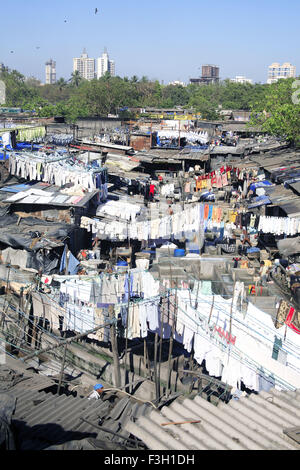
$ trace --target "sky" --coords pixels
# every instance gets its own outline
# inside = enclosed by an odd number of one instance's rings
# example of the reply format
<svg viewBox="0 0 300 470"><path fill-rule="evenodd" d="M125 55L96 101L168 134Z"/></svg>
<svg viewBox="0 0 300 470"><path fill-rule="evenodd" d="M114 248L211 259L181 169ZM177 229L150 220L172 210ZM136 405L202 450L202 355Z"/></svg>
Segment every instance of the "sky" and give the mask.
<svg viewBox="0 0 300 470"><path fill-rule="evenodd" d="M69 79L73 70L73 57L80 57L84 47L91 58L99 58L106 46L110 59L115 60L116 74L122 77L143 76L165 83L176 80L188 83L189 79L201 76L201 65L214 64L220 66L220 79L233 78L237 75L243 75L255 82L267 82L267 66L274 62L290 62L297 67L297 75L300 74L299 32L300 0L216 0L212 1L192 0L151 0L117 0L102 2L98 0L16 0L8 2L0 0L2 31L0 42L0 61L10 68L18 70L27 77L33 76L45 82L45 62L51 58L56 61L57 78Z"/></svg>

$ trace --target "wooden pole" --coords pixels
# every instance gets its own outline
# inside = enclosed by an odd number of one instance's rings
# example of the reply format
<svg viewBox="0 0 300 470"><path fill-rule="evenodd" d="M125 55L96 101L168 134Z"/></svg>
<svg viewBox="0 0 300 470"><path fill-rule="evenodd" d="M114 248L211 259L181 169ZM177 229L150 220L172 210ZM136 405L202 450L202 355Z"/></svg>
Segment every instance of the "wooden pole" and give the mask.
<svg viewBox="0 0 300 470"><path fill-rule="evenodd" d="M120 365L119 360L118 347L116 331L115 324L111 322L110 331L110 338L112 349L114 365L114 369L115 385L118 389L121 385ZM114 316L114 307L113 305L109 305L108 310L110 320L113 320Z"/></svg>
<svg viewBox="0 0 300 470"><path fill-rule="evenodd" d="M214 294L213 296L212 303L210 312L209 316L208 323L209 325L211 318L214 306Z"/></svg>
<svg viewBox="0 0 300 470"><path fill-rule="evenodd" d="M57 392L58 396L59 395L62 382L64 370L66 357L67 348L67 344L66 343L64 347L63 358L61 368L60 374L58 387Z"/></svg>
<svg viewBox="0 0 300 470"><path fill-rule="evenodd" d="M144 362L145 374L148 378L147 363L147 347L146 338L144 338Z"/></svg>
<svg viewBox="0 0 300 470"><path fill-rule="evenodd" d="M231 335L232 327L232 314L233 304L235 292L236 282L234 284L233 294L231 303L230 312L230 318L229 331L229 335Z"/></svg>
<svg viewBox="0 0 300 470"><path fill-rule="evenodd" d="M174 309L174 316L173 320L171 333L169 345L168 364L168 377L166 393L166 397L168 398L170 392L171 386L171 362L173 346L173 338L175 330L175 326L177 314L177 284L176 282L175 299L174 304L175 302Z"/></svg>
<svg viewBox="0 0 300 470"><path fill-rule="evenodd" d="M163 334L163 309L161 309L160 320L161 323L160 328L160 332L159 351L159 355L158 374L158 379L159 395L160 397L160 376L161 370L162 352Z"/></svg>
<svg viewBox="0 0 300 470"><path fill-rule="evenodd" d="M152 147L152 122L151 120L150 131L150 150Z"/></svg>
<svg viewBox="0 0 300 470"><path fill-rule="evenodd" d="M192 371L193 371L193 363L194 355L194 351L193 346L192 348L189 360L189 370ZM189 393L193 393L192 392L194 386L194 382L193 379L192 379L190 388Z"/></svg>
<svg viewBox="0 0 300 470"><path fill-rule="evenodd" d="M154 353L154 375L156 390L156 400L159 400L160 396L160 394L159 389L160 389L158 381L157 370L157 355L158 337L158 333L155 333Z"/></svg>
<svg viewBox="0 0 300 470"><path fill-rule="evenodd" d="M80 334L76 335L77 336L72 337L62 340L57 344L53 345L30 354L22 358L22 361L25 361L37 356L41 355L40 354L48 352L53 350L64 345L65 343L69 344L88 335L97 331L101 328L103 328L107 326L110 326L111 322L107 322L97 327Z"/></svg>
<svg viewBox="0 0 300 470"><path fill-rule="evenodd" d="M130 271L128 268L128 301L127 306L128 312L127 310L126 325L126 330L125 349L125 385L127 382L127 364L128 346L128 333L129 317L130 299Z"/></svg>
<svg viewBox="0 0 300 470"><path fill-rule="evenodd" d="M161 426L174 425L191 424L195 423L199 423L202 421L200 420L188 420L184 421L170 422L161 423Z"/></svg>

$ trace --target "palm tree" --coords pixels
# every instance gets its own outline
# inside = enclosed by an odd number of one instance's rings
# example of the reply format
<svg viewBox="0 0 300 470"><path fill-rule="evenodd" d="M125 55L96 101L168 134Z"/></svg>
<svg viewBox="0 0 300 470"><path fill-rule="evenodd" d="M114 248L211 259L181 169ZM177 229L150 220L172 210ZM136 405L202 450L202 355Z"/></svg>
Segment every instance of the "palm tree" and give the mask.
<svg viewBox="0 0 300 470"><path fill-rule="evenodd" d="M70 80L71 84L75 86L76 87L78 87L82 79L82 78L78 70L76 70L71 74L71 78Z"/></svg>
<svg viewBox="0 0 300 470"><path fill-rule="evenodd" d="M61 79L57 80L56 84L58 87L61 92L67 85L67 81L63 78L59 78Z"/></svg>

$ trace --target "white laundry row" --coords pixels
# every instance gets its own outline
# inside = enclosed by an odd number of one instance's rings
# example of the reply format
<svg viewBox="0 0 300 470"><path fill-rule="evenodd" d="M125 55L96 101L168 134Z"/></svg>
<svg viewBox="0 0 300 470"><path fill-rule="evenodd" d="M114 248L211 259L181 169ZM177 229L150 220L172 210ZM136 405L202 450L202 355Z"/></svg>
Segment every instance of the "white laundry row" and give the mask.
<svg viewBox="0 0 300 470"><path fill-rule="evenodd" d="M179 212L160 218L131 223L120 221L107 221L99 219L82 216L80 226L96 234L100 237L106 237L112 239L124 240L128 238L142 240L146 240L164 238L169 238L172 236L183 236L185 232L199 231L203 219L200 210L201 203L187 208L183 211Z"/></svg>
<svg viewBox="0 0 300 470"><path fill-rule="evenodd" d="M11 174L17 176L34 181L35 180L53 184L60 187L68 183L72 183L74 185L79 185L89 191L92 191L102 186L106 181L100 182L100 175L93 170L86 169L82 166L74 164L72 165L64 160L48 162L37 159L36 160L30 156L11 153L9 160L9 170Z"/></svg>
<svg viewBox="0 0 300 470"><path fill-rule="evenodd" d="M296 218L282 217L260 216L258 228L258 231L262 231L264 233L271 233L275 235L282 235L284 234L292 236L300 233L300 219Z"/></svg>
<svg viewBox="0 0 300 470"><path fill-rule="evenodd" d="M137 215L141 210L141 206L124 201L119 200L119 201L110 200L98 206L96 213L97 216L106 215L117 217L122 219L134 221Z"/></svg>

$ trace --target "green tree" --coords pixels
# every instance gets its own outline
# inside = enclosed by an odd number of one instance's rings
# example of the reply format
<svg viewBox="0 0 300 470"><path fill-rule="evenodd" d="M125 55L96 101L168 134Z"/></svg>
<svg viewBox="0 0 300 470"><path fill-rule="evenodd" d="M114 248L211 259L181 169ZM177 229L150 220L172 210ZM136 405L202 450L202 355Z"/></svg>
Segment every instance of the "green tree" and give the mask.
<svg viewBox="0 0 300 470"><path fill-rule="evenodd" d="M264 99L256 106L253 106L251 124L259 124L265 132L278 137L286 139L292 145L300 146L300 105L298 102L297 90L292 86L295 81L292 77L291 79L283 79L268 86Z"/></svg>
<svg viewBox="0 0 300 470"><path fill-rule="evenodd" d="M71 74L71 77L70 81L71 85L77 88L79 86L83 79L80 74L78 70L76 70Z"/></svg>

